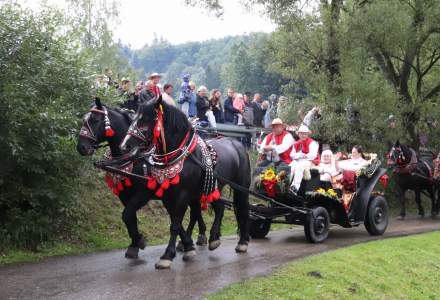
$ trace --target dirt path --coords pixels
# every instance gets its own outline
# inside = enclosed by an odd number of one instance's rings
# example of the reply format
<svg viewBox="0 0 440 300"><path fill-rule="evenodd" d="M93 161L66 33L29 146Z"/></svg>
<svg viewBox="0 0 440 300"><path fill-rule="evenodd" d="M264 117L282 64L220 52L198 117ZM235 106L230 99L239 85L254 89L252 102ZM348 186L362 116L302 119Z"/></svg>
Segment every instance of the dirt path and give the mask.
<svg viewBox="0 0 440 300"><path fill-rule="evenodd" d="M10 266L0 268L0 299L46 299L50 298L61 299L195 299L233 283L252 277L270 273L275 268L286 262L306 256L374 239L361 227L354 229L332 228L329 238L324 244L310 244L306 242L301 228L271 232L267 239L251 242L248 253L239 255L234 252L236 238L224 238L219 249L211 253L206 247L199 247L197 256L192 262L183 262L180 253L175 259L171 270L155 270L154 265L164 250L164 246L152 246L141 252L139 260L129 261L124 258L124 252L120 250L108 252L68 257L49 258L41 262ZM402 236L440 230L440 220L422 219L412 219L402 222L393 220L384 237Z"/></svg>

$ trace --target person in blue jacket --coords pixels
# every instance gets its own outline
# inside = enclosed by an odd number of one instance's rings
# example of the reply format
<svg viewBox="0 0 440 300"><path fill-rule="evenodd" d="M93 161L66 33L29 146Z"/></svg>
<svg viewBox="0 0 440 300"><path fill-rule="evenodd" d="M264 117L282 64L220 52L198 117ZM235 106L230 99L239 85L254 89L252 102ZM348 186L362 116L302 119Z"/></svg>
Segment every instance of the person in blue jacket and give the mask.
<svg viewBox="0 0 440 300"><path fill-rule="evenodd" d="M235 114L240 113L238 110L233 107L233 103L234 91L232 88L228 88L227 93L227 98L225 99L224 106L224 119L225 123L228 123L233 124L235 121Z"/></svg>

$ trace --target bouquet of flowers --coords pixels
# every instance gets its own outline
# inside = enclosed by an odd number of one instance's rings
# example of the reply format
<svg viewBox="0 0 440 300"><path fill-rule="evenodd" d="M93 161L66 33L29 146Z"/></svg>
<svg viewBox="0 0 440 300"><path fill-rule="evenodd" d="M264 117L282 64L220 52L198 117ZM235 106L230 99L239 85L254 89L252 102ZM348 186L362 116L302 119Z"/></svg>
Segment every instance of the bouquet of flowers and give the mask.
<svg viewBox="0 0 440 300"><path fill-rule="evenodd" d="M306 194L313 196L311 197L319 196L323 196L339 200L337 192L331 188L326 190L323 188L318 188L317 190L310 192L309 192Z"/></svg>
<svg viewBox="0 0 440 300"><path fill-rule="evenodd" d="M280 171L278 174L274 167L268 167L259 175L259 179L257 183L257 187L263 187L266 194L270 197L274 198L277 194L279 192L283 193L285 189L284 183L287 176L287 173L284 171Z"/></svg>

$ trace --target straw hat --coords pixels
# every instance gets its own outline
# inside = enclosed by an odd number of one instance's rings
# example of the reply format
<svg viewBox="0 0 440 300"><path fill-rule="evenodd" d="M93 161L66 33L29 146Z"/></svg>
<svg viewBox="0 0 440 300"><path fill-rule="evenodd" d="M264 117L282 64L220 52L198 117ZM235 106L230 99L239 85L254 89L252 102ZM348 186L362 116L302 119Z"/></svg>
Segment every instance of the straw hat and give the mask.
<svg viewBox="0 0 440 300"><path fill-rule="evenodd" d="M153 73L147 78L151 80L152 79L156 77L163 78L161 77L163 76L158 73L155 72Z"/></svg>
<svg viewBox="0 0 440 300"><path fill-rule="evenodd" d="M276 118L272 121L271 126L278 125L284 125L283 121L279 118Z"/></svg>
<svg viewBox="0 0 440 300"><path fill-rule="evenodd" d="M301 125L298 130L297 132L300 133L310 133L310 132L309 128L305 125Z"/></svg>

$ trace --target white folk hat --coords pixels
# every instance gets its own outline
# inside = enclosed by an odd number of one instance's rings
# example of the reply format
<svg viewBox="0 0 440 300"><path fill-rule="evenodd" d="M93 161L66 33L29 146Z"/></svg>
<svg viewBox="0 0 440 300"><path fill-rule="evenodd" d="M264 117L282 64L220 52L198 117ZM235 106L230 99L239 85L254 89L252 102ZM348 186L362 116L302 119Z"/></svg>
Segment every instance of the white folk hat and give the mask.
<svg viewBox="0 0 440 300"><path fill-rule="evenodd" d="M310 133L310 132L309 128L305 125L301 125L297 131L299 133Z"/></svg>

